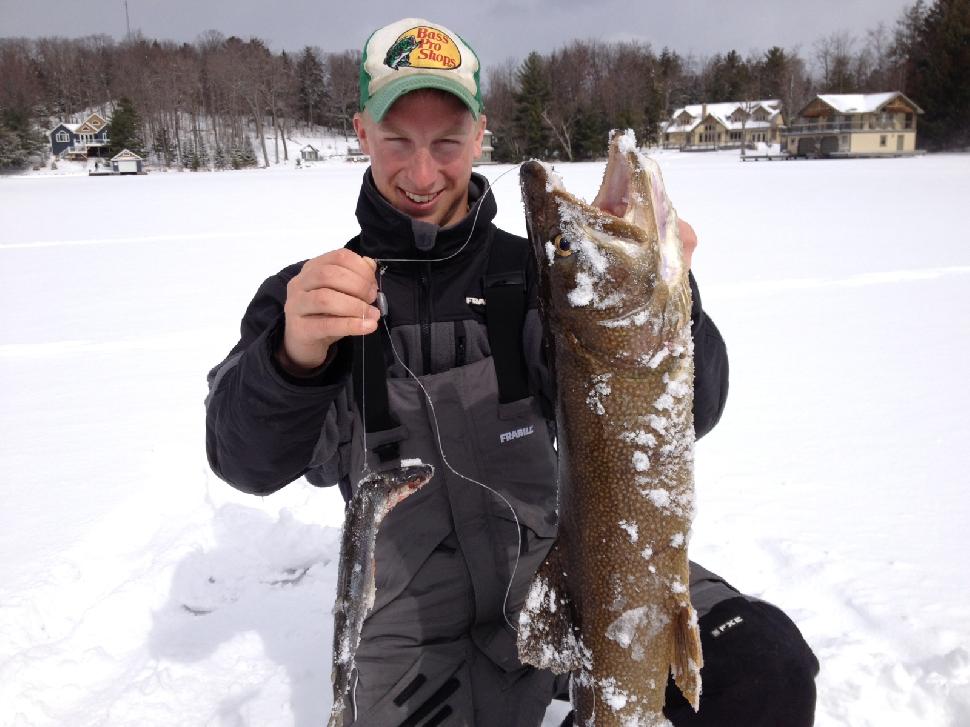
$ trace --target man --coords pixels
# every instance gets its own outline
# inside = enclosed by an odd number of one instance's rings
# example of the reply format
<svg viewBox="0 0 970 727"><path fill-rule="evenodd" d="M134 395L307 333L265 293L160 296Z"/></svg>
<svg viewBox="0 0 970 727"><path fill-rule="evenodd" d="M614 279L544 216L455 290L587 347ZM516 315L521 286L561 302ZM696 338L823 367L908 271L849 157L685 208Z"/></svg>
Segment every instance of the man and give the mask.
<svg viewBox="0 0 970 727"><path fill-rule="evenodd" d="M382 522L375 555L378 586L356 657L356 682L344 722L360 725L536 725L565 680L519 663L512 627L532 575L550 548L557 530L553 402L554 388L543 358L533 266L526 241L494 227L495 203L484 178L471 172L485 130L477 57L462 39L440 24L407 18L376 31L365 44L361 75L361 110L353 120L362 150L370 156L356 212L362 232L343 248L289 267L264 281L243 318L241 340L209 377L207 449L212 470L241 490L265 495L304 475L318 486L338 483L347 499L364 471L397 467L404 458L435 465L433 481L395 507ZM691 584L703 627L709 611L729 641L738 636L747 649L732 649L727 672L754 677L722 698L728 707L721 713L717 688L706 681L699 722L671 697L668 705L678 724L810 725L814 706L813 658L785 616L757 619L750 613L772 607L747 600L714 575L695 568ZM727 358L721 335L703 312L694 285L695 426L700 437L719 420L727 392ZM754 718L773 701L796 703L803 696L797 716ZM691 254L697 238L684 225L685 253ZM379 289L388 306L382 322L377 302ZM750 685L771 692L752 701Z"/></svg>

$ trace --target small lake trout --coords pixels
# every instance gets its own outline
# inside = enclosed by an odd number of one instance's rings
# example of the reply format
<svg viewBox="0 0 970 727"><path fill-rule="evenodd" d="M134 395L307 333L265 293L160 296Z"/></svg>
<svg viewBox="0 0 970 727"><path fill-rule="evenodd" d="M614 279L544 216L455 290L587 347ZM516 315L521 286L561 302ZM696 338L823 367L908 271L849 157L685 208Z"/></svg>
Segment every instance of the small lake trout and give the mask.
<svg viewBox="0 0 970 727"><path fill-rule="evenodd" d="M431 465L413 464L386 471L368 474L360 482L347 508L343 529L337 580L337 594L334 609L334 629L332 677L334 696L328 727L343 727L345 711L352 697L354 660L360 641L363 624L374 603L375 593L375 563L374 552L377 535L383 520L394 507L429 482L435 470Z"/></svg>
<svg viewBox="0 0 970 727"><path fill-rule="evenodd" d="M696 614L690 602L687 547L693 511L693 368L688 271L684 264L676 214L666 194L658 165L638 151L633 133L613 133L603 183L592 206L570 194L550 168L534 160L521 166L520 178L528 230L540 271L540 306L549 358L557 384L560 525L557 543L538 572L520 618L518 643L521 660L559 673L572 672L576 725L602 727L656 727L669 724L662 712L669 674L696 711L699 702L702 659Z"/></svg>

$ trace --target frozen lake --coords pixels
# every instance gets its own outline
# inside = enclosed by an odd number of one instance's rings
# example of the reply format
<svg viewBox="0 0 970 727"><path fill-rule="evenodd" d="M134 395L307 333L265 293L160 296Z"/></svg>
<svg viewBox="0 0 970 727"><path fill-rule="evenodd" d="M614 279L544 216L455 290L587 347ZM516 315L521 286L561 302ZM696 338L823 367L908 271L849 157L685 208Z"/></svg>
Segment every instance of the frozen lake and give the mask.
<svg viewBox="0 0 970 727"><path fill-rule="evenodd" d="M339 246L358 230L353 213L363 166L329 162L311 168L113 178L36 176L0 178L0 496L0 725L12 727L122 725L318 726L329 710L331 617L342 506L338 493L297 483L263 500L236 492L209 473L203 450L205 374L235 343L240 316L262 279L288 264ZM698 507L691 556L744 590L781 605L795 620L820 658L818 725L966 727L970 720L970 583L964 548L970 547L970 418L970 243L966 207L970 194L970 156L943 155L907 159L740 163L734 153L659 155L670 197L701 238L693 264L706 309L724 334L731 358L731 391L722 423L697 446ZM496 181L500 227L524 233L516 174L512 171ZM559 165L567 187L592 198L603 164ZM482 168L494 180L510 167Z"/></svg>

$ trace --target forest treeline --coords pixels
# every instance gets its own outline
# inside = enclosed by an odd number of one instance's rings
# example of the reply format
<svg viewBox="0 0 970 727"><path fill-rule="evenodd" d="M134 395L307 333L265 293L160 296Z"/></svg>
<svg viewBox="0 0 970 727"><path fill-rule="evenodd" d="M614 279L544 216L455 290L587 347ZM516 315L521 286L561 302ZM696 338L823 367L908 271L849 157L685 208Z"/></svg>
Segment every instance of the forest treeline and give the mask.
<svg viewBox="0 0 970 727"><path fill-rule="evenodd" d="M918 0L896 19L879 25L858 38L842 31L819 39L808 48L775 48L743 55L735 50L701 58L640 44L577 40L545 55L537 52L485 68L485 107L495 139L495 160L515 162L527 157L584 159L602 156L610 128L633 128L644 141L657 141L661 122L686 103L778 98L788 119L816 94L902 91L925 110L919 126L919 144L927 149L970 148L970 0ZM119 43L104 34L80 38L0 39L0 168L17 168L45 156L49 143L45 133L60 120L80 120L79 115L96 110L112 122L112 146L148 153L154 163L195 169L277 163L293 154L286 141L293 129L325 126L345 135L352 135L352 117L357 108L359 50L326 53L312 46L295 53L275 53L259 38L242 39L208 31L191 44L152 40L137 35Z"/></svg>

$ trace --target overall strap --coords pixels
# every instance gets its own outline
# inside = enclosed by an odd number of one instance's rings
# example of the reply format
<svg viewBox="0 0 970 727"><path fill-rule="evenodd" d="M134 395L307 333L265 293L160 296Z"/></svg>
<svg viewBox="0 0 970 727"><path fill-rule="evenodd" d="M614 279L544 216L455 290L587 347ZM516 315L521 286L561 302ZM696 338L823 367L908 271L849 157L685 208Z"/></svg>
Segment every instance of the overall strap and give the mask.
<svg viewBox="0 0 970 727"><path fill-rule="evenodd" d="M495 228L492 237L487 268L483 283L486 310L487 332L498 383L500 403L507 403L528 397L529 389L522 339L527 306L526 272L531 252L528 241Z"/></svg>
<svg viewBox="0 0 970 727"><path fill-rule="evenodd" d="M377 330L367 336L353 336L353 357L352 376L354 400L366 426L366 435L395 428L400 424L390 412L387 383L385 351L390 349L386 327L378 324ZM382 463L398 458L399 454L399 442L390 442L373 448ZM363 232L349 241L345 247L361 255Z"/></svg>
<svg viewBox="0 0 970 727"><path fill-rule="evenodd" d="M398 427L399 423L391 413L389 407L384 346L387 333L380 325L376 331L368 335L354 337L353 383L355 402L366 423L366 435ZM383 463L398 458L399 454L398 442L394 441L376 447L373 449Z"/></svg>

